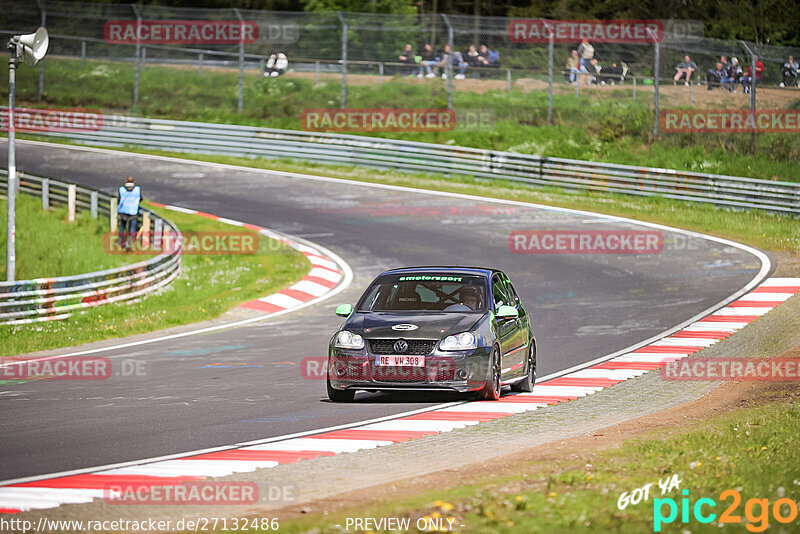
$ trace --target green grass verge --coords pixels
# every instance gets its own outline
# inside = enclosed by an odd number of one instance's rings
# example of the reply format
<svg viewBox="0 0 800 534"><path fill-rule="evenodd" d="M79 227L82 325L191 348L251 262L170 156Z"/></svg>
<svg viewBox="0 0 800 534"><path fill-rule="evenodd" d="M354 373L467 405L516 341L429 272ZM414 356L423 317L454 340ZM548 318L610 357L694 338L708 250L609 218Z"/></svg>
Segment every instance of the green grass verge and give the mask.
<svg viewBox="0 0 800 534"><path fill-rule="evenodd" d="M547 124L547 91L532 92L492 90L481 94L458 89L453 96L453 108L489 110L496 116L496 123L489 131L458 128L450 132L364 134L387 137L570 158L769 179L800 180L796 163L800 157L800 136L784 134L759 134L756 155L748 155L749 134L666 134L656 141L652 136L652 105L649 93L644 93L633 103L629 88L598 94L587 92L578 97L571 94L554 94L554 125ZM299 78L263 78L250 71L245 77L244 111L237 113L238 72L207 69L201 77L192 69L151 66L140 77L140 105L132 107L134 66L127 63L101 62L48 58L44 101L37 101L38 69L19 69L17 82L18 106L100 108L106 111L161 118L294 129L301 129L300 112L308 108L339 108L341 89L338 80L319 83ZM398 107L421 108L444 108L448 102L443 80L430 80L423 84L395 76L382 85L351 85L348 94L348 108ZM0 68L0 98L4 98L5 75Z"/></svg>
<svg viewBox="0 0 800 534"><path fill-rule="evenodd" d="M16 196L16 279L21 280L44 277L76 275L125 265L148 258L148 256L137 256L135 260L123 256L107 254L103 246L103 237L108 230L108 220L104 217L92 219L88 211L78 212L74 223L67 222L68 212L66 207L51 207L47 213L42 210L40 199L24 194ZM0 227L0 241L5 259L7 237L7 226L4 219ZM0 265L0 280L6 280L7 266L5 260ZM7 200L4 196L0 201L0 213L5 215L7 211Z"/></svg>
<svg viewBox="0 0 800 534"><path fill-rule="evenodd" d="M225 255L183 255L181 274L170 285L153 295L131 302L104 305L75 314L67 320L12 326L0 325L0 344L3 348L3 356L71 346L111 338L122 337L215 318L240 303L270 294L290 285L302 277L312 266L301 253L258 234L259 245L257 254ZM101 235L107 230L95 228L88 233L75 234L58 226L58 246L50 250L60 250L61 261L71 265L80 265L84 273L97 269L93 263L87 269L83 259L70 259L64 250L72 250L82 256L85 250L95 250L94 241L101 247L90 256L100 259L122 264L133 263L147 256L122 256L110 255L102 259ZM242 229L202 217L154 208L146 203L147 207L173 221L181 231L208 232L238 232ZM41 216L37 221L47 219Z"/></svg>
<svg viewBox="0 0 800 534"><path fill-rule="evenodd" d="M522 462L516 475L496 477L454 489L426 491L400 502L339 511L329 515L314 514L300 519L280 522L281 532L315 532L320 534L342 532L347 517L406 517L415 525L418 518L452 518L457 532L531 533L570 532L653 532L655 498L673 498L679 512L673 523L662 526L664 532L718 532L723 525L742 533L768 523L771 531L796 532L800 526L798 516L789 524L778 524L773 515L774 502L784 496L797 503L800 480L800 411L795 398L787 401L785 392L775 392L763 406L735 411L680 429L666 437L661 433L651 433L625 442L617 449L597 453L590 465L578 460L567 460L559 465L541 462ZM733 503L733 497L720 498L721 492L729 489L737 490L742 500L732 514L740 516L743 523L719 524L720 514ZM648 500L618 510L619 496L652 482ZM705 526L693 517L692 509L700 498L711 498L717 503L715 508L703 507L702 514L716 513L716 519ZM670 479L674 473L678 475L681 487L662 495L657 481ZM689 522L681 524L681 490L689 490ZM747 503L752 498L769 500L769 509L763 513L761 506ZM750 509L752 518L746 531L746 508ZM780 513L789 516L789 505L783 504ZM668 505L663 505L664 518L669 515Z"/></svg>

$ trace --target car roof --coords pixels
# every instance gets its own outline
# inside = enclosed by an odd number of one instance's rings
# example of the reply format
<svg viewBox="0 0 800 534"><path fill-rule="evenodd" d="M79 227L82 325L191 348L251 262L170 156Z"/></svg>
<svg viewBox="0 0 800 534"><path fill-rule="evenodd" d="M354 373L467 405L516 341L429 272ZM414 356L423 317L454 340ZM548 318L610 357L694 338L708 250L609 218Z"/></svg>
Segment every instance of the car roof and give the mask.
<svg viewBox="0 0 800 534"><path fill-rule="evenodd" d="M463 274L475 275L489 277L494 273L502 271L497 269L484 267L452 266L419 266L415 267L405 267L388 270L380 275L391 275L409 273L440 273Z"/></svg>

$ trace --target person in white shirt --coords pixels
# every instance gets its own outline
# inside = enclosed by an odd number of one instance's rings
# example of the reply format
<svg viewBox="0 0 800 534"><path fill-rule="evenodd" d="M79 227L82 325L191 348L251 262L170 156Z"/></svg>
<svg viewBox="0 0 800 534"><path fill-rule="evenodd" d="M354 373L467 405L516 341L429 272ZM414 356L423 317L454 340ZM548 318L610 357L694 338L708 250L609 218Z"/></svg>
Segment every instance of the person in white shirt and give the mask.
<svg viewBox="0 0 800 534"><path fill-rule="evenodd" d="M267 77L276 77L285 73L288 67L288 58L283 52L275 51L270 56L266 64L266 68L264 74Z"/></svg>

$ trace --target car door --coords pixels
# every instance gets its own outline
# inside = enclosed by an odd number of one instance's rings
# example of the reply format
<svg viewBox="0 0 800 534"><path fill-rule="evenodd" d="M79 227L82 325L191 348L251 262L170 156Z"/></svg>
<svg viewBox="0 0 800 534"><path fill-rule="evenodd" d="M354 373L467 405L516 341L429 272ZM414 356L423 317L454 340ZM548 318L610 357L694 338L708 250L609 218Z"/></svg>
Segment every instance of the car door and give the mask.
<svg viewBox="0 0 800 534"><path fill-rule="evenodd" d="M527 349L530 343L529 317L513 285L508 277L504 274L501 275L508 295L510 299L510 304L516 308L519 314L515 336L513 340L515 351L510 359L511 366L515 366L515 374L520 374L524 373L524 366L528 351Z"/></svg>
<svg viewBox="0 0 800 534"><path fill-rule="evenodd" d="M515 361L519 360L518 339L519 324L516 318L502 318L496 317L497 333L501 349L501 365L503 372L501 380L513 374L518 369L511 370L516 365ZM492 276L492 296L493 300L492 305L493 312L496 314L500 306L505 305L514 305L508 293L502 278L498 273Z"/></svg>

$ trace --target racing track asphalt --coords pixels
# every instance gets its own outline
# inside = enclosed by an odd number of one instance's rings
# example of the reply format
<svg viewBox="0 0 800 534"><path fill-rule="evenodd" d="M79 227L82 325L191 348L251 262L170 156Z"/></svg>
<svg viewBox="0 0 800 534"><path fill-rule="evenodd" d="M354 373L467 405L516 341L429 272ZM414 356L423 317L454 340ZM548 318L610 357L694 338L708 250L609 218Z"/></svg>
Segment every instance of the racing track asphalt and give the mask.
<svg viewBox="0 0 800 534"><path fill-rule="evenodd" d="M518 229L645 229L637 225L591 216L366 186L328 179L316 180L265 171L223 168L116 152L74 150L62 146L18 142L17 164L20 171L73 181L113 193L128 174L136 176L146 198L252 223L310 239L340 255L354 269L354 283L331 301L249 326L100 353L111 358L130 358L145 362L148 376L135 379L113 378L102 381L38 381L0 386L0 480L4 480L165 455L327 427L403 412L457 399L451 395L360 394L352 405L335 405L327 401L323 381L303 379L299 364L304 357L324 356L330 335L341 322L332 312L338 302L354 302L374 276L390 267L432 264L490 265L507 271L533 317L538 344L540 376L597 358L651 337L718 303L748 283L760 269L759 259L745 251L718 243L665 233L665 250L659 254L627 255L512 254L508 247L508 233ZM3 166L7 146L0 142Z"/></svg>

